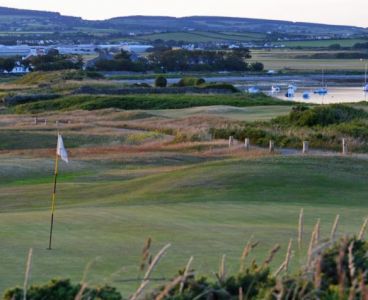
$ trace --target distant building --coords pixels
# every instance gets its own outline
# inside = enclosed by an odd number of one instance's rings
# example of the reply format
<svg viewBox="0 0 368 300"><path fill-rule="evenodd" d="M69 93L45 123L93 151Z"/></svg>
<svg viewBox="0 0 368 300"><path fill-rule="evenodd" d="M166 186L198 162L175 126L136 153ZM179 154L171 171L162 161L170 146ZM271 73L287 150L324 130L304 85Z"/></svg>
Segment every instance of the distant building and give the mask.
<svg viewBox="0 0 368 300"><path fill-rule="evenodd" d="M109 61L114 59L114 55L110 54L108 50L103 49L99 49L98 52L98 57L91 59L85 62L84 69L87 69L94 68L97 62L105 60L107 60Z"/></svg>
<svg viewBox="0 0 368 300"><path fill-rule="evenodd" d="M22 64L22 63L18 61L15 65L13 69L9 72L5 71L3 71L3 73L12 74L22 74L29 73L30 71L30 69Z"/></svg>

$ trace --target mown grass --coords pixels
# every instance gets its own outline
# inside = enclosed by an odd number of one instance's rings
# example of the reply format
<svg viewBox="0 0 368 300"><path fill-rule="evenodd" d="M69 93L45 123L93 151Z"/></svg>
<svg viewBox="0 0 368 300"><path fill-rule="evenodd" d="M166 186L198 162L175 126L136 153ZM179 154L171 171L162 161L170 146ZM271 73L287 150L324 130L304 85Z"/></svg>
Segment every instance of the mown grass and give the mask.
<svg viewBox="0 0 368 300"><path fill-rule="evenodd" d="M233 95L200 95L164 94L162 95L141 95L111 96L79 95L63 97L52 101L41 101L19 105L15 108L15 112L20 113L32 113L56 110L74 110L79 109L88 110L92 110L108 108L115 108L131 110L136 109L176 109L201 106L226 105L241 107L267 105L291 105L291 102L276 99L262 94L258 95L245 95L241 94Z"/></svg>
<svg viewBox="0 0 368 300"><path fill-rule="evenodd" d="M99 256L88 275L88 282L110 283L126 293L135 289L137 284L123 280L137 278L140 252L145 239L149 236L154 240L154 251L169 241L173 246L156 271L155 277L168 277L184 266L191 255L195 257L193 267L201 274L209 274L216 268L222 254L227 254L230 272L238 270L238 259L245 243L252 236L261 243L254 256L262 261L271 247L276 243L280 243L285 251L289 237L296 238L298 213L302 206L305 210L306 232L309 233L317 218L322 219L322 233L327 236L336 213L342 215L338 233L354 233L358 231L362 220L366 215L368 186L365 179L368 174L368 161L349 158L325 157L271 157L255 159L228 159L222 161L183 165L160 173L159 167L142 165L138 157L135 166L126 167L124 161L73 161L68 165L62 164L60 174L65 174L59 184L53 252L46 250L49 225L49 201L52 184L52 159L47 160L47 164L41 160L23 159L14 169L12 174L23 174L12 178L8 185L0 185L0 238L2 242L0 250L0 293L6 288L21 283L23 279L25 261L29 246L34 248L31 283L45 282L51 277L68 277L77 282L81 279L85 264ZM129 177L131 171L148 169L156 172ZM277 265L285 256L281 254L274 260ZM299 265L299 257L293 257L293 265ZM42 176L39 171L40 165L46 171ZM8 170L0 176L6 177L12 170ZM2 159L0 165L6 164L6 159ZM40 177L40 182L35 181L35 177ZM45 179L49 173L49 184ZM164 160L158 160L160 167ZM119 273L111 275L122 267ZM14 165L14 159L8 166Z"/></svg>

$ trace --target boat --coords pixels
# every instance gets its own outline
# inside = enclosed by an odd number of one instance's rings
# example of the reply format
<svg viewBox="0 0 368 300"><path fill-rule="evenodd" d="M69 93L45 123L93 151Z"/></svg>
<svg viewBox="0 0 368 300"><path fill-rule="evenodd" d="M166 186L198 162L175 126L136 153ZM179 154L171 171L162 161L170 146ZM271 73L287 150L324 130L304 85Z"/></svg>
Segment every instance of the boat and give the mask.
<svg viewBox="0 0 368 300"><path fill-rule="evenodd" d="M295 94L295 92L296 92L298 88L297 87L295 84L289 84L288 87L288 89L293 89Z"/></svg>
<svg viewBox="0 0 368 300"><path fill-rule="evenodd" d="M327 86L324 79L324 70L322 70L322 83L320 88L318 88L315 90L314 91L315 94L324 95L326 95L328 92Z"/></svg>
<svg viewBox="0 0 368 300"><path fill-rule="evenodd" d="M363 89L364 92L368 92L368 89L367 76L368 63L366 63L365 66L365 79Z"/></svg>
<svg viewBox="0 0 368 300"><path fill-rule="evenodd" d="M256 87L250 87L249 89L248 87L248 91L251 95L252 94L260 93L260 89Z"/></svg>
<svg viewBox="0 0 368 300"><path fill-rule="evenodd" d="M305 93L304 91L302 95L303 99L310 99L310 93L308 91L305 91Z"/></svg>
<svg viewBox="0 0 368 300"><path fill-rule="evenodd" d="M314 91L315 94L324 95L326 95L328 93L328 89L324 87L320 87L322 88L319 88L315 90Z"/></svg>
<svg viewBox="0 0 368 300"><path fill-rule="evenodd" d="M271 88L271 92L272 94L279 93L281 91L280 87L276 86L273 85Z"/></svg>
<svg viewBox="0 0 368 300"><path fill-rule="evenodd" d="M292 88L288 88L288 89L285 95L287 98L291 98L295 96L295 90Z"/></svg>

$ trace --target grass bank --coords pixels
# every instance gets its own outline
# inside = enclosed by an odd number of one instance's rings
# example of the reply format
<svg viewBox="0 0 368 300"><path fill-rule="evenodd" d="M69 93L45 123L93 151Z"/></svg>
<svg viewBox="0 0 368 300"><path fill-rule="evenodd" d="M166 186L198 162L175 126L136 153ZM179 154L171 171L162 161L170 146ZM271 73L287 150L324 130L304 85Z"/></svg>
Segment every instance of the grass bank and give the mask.
<svg viewBox="0 0 368 300"><path fill-rule="evenodd" d="M93 95L78 95L68 96L53 100L40 101L16 106L15 113L34 113L46 111L65 110L74 110L78 109L87 110L93 110L109 108L114 108L130 110L139 109L176 109L203 106L222 105L226 105L238 107L271 105L291 105L291 102L276 99L263 94L251 95L240 94L234 95L206 95L194 94L178 95L165 94L161 95L137 95L115 96Z"/></svg>

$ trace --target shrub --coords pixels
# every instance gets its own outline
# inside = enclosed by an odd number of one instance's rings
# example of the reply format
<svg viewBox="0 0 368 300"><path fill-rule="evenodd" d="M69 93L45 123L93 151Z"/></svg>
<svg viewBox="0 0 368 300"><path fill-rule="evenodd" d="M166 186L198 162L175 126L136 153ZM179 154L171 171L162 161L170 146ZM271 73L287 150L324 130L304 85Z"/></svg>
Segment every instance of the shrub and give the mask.
<svg viewBox="0 0 368 300"><path fill-rule="evenodd" d="M202 82L200 80L200 79L193 77L184 77L178 82L178 86L183 87L196 86L198 82ZM203 83L199 83L201 84Z"/></svg>
<svg viewBox="0 0 368 300"><path fill-rule="evenodd" d="M32 286L28 289L27 294L27 300L40 300L44 299L61 300L74 300L81 288L81 284L74 285L68 280L58 280L54 279L47 284L39 286ZM121 300L123 299L120 293L114 288L107 286L97 288L86 288L83 293L88 299L95 300ZM18 288L14 288L5 292L3 300L23 300L23 289Z"/></svg>
<svg viewBox="0 0 368 300"><path fill-rule="evenodd" d="M289 115L289 119L290 123L299 126L313 127L314 126L322 126L322 127L334 124L338 124L358 119L368 118L368 113L361 109L357 109L350 106L339 104L333 104L335 105L321 106L317 106L310 109L300 106L292 110Z"/></svg>
<svg viewBox="0 0 368 300"><path fill-rule="evenodd" d="M3 100L4 104L8 106L13 106L26 103L44 100L49 100L56 99L60 97L60 95L56 94L23 94L19 95L9 95L4 97Z"/></svg>
<svg viewBox="0 0 368 300"><path fill-rule="evenodd" d="M229 91L233 93L239 92L239 90L231 84L227 83L212 83L210 84L203 84L202 83L201 88L208 89L212 89L225 90Z"/></svg>
<svg viewBox="0 0 368 300"><path fill-rule="evenodd" d="M252 63L249 65L250 71L257 72L262 72L264 70L264 66L263 64L259 62L254 62L256 63Z"/></svg>
<svg viewBox="0 0 368 300"><path fill-rule="evenodd" d="M167 86L167 79L163 76L158 76L155 81L155 85L156 87L160 87L163 88Z"/></svg>

